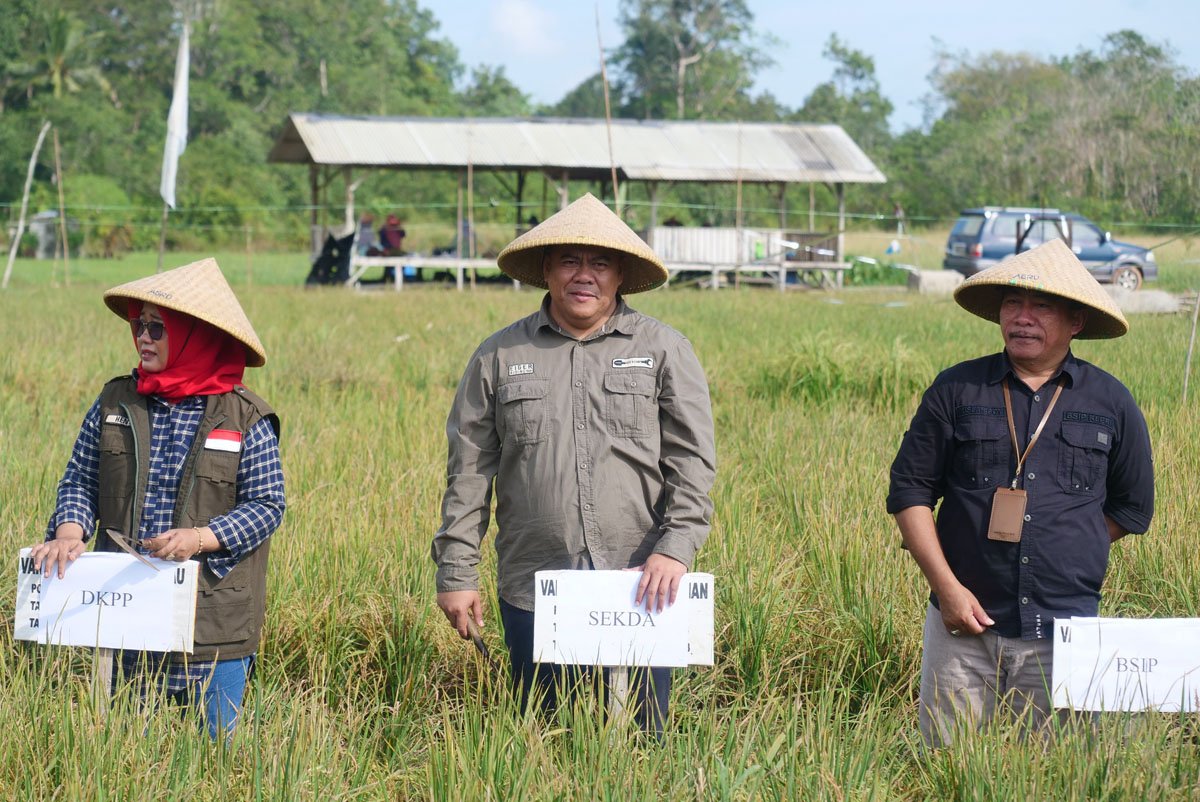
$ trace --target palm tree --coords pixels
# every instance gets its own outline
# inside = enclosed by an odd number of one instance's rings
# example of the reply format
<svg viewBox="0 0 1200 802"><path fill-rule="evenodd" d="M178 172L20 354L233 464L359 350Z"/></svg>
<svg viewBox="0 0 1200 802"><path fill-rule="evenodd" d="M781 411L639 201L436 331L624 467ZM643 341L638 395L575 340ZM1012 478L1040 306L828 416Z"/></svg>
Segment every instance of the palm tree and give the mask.
<svg viewBox="0 0 1200 802"><path fill-rule="evenodd" d="M56 99L61 98L65 92L73 93L81 90L84 84L93 84L106 93L115 107L121 106L116 93L99 66L92 64L92 45L99 34L86 32L83 22L71 14L60 9L44 13L39 23L42 47L32 63L14 64L10 72L25 83L26 96L31 98L36 91L48 87Z"/></svg>

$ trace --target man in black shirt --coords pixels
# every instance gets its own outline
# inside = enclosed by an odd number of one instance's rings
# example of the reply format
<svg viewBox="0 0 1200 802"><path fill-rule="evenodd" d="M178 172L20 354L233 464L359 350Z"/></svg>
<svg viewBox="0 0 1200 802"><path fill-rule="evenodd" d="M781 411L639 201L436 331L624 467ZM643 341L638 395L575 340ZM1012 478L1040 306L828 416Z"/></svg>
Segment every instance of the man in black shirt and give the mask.
<svg viewBox="0 0 1200 802"><path fill-rule="evenodd" d="M1147 424L1128 390L1115 378L1070 353L1071 338L1114 338L1127 333L1129 323L1062 240L1054 240L967 279L955 293L955 300L968 311L999 324L1005 347L1000 353L960 363L942 372L925 394L892 466L887 508L895 517L904 542L932 589L923 636L920 718L922 737L930 747L950 743L957 727L981 727L1001 709L1028 716L1030 726L1041 726L1050 712L1053 619L1096 615L1111 541L1148 530L1153 512L1153 470Z"/></svg>

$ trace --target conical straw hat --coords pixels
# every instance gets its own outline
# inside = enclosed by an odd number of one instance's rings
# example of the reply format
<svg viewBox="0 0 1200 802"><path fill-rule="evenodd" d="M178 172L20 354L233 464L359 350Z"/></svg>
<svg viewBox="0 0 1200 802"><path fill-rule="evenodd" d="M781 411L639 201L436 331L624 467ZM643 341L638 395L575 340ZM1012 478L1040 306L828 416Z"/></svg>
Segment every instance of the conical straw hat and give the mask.
<svg viewBox="0 0 1200 802"><path fill-rule="evenodd" d="M1071 300L1088 307L1089 311L1084 327L1076 337L1083 339L1119 338L1129 330L1128 321L1110 296L1088 271L1062 239L1054 239L1028 251L1011 257L966 279L953 293L958 304L968 311L989 321L998 322L1002 297L1005 291L1014 288L1030 290Z"/></svg>
<svg viewBox="0 0 1200 802"><path fill-rule="evenodd" d="M263 346L214 258L207 258L196 262L130 282L104 292L104 302L117 315L127 320L129 300L138 300L183 313L204 321L227 333L245 346L248 367L259 367L265 364L266 356Z"/></svg>
<svg viewBox="0 0 1200 802"><path fill-rule="evenodd" d="M626 254L623 264L623 280L618 292L629 294L646 291L662 285L668 278L667 270L654 252L631 228L597 198L588 193L511 242L498 256L498 265L503 272L517 281L541 288L547 287L543 272L544 248L558 245L580 245L606 248Z"/></svg>

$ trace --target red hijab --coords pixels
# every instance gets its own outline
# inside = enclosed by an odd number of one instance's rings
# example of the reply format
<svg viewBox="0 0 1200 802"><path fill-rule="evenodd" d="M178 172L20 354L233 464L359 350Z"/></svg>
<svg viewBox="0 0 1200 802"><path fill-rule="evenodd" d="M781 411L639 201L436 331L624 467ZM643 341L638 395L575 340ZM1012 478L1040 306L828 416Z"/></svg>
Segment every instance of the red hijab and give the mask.
<svg viewBox="0 0 1200 802"><path fill-rule="evenodd" d="M143 395L157 395L172 403L176 403L190 396L203 396L229 392L242 381L246 363L245 347L230 335L205 322L186 314L159 306L158 310L163 320L168 340L167 366L164 370L152 373L144 371L139 361L137 392ZM143 301L129 300L128 315L131 322L139 317L143 307Z"/></svg>

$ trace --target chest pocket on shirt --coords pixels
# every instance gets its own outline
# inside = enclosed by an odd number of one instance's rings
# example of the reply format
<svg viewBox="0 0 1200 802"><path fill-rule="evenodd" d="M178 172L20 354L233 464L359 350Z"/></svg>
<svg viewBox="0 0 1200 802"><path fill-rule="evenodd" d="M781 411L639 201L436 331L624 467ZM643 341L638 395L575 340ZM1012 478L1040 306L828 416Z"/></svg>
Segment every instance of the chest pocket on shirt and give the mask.
<svg viewBox="0 0 1200 802"><path fill-rule="evenodd" d="M1008 483L1011 478L1008 474L1012 447L1006 423L1003 419L988 418L968 418L957 423L954 430L955 448L954 460L955 472L963 486L970 488L989 488Z"/></svg>
<svg viewBox="0 0 1200 802"><path fill-rule="evenodd" d="M500 405L500 412L505 433L505 438L518 445L526 445L540 442L546 438L546 429L548 380L527 380L500 385L497 389L497 399Z"/></svg>
<svg viewBox="0 0 1200 802"><path fill-rule="evenodd" d="M655 432L657 423L656 378L652 373L623 372L605 374L604 383L606 406L605 412L608 429L612 436L623 438L644 438Z"/></svg>
<svg viewBox="0 0 1200 802"><path fill-rule="evenodd" d="M1108 454L1111 449L1113 434L1105 427L1086 423L1063 421L1060 432L1060 449L1058 478L1061 489L1070 494L1093 495L1102 491L1106 484Z"/></svg>

